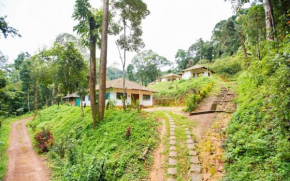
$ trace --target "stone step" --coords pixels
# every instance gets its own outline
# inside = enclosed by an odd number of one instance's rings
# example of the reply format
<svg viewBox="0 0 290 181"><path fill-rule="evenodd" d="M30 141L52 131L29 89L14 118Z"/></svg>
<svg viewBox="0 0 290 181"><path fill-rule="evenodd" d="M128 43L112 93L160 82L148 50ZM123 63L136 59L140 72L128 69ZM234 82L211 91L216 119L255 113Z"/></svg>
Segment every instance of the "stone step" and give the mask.
<svg viewBox="0 0 290 181"><path fill-rule="evenodd" d="M194 156L190 157L190 163L195 163L196 165L199 161L199 160L197 156Z"/></svg>
<svg viewBox="0 0 290 181"><path fill-rule="evenodd" d="M170 145L176 145L176 141L174 140L170 140Z"/></svg>
<svg viewBox="0 0 290 181"><path fill-rule="evenodd" d="M174 131L171 131L170 134L172 136L176 135L175 134Z"/></svg>
<svg viewBox="0 0 290 181"><path fill-rule="evenodd" d="M175 136L170 136L170 140L175 140Z"/></svg>
<svg viewBox="0 0 290 181"><path fill-rule="evenodd" d="M187 139L186 142L189 144L193 144L195 142L191 139Z"/></svg>
<svg viewBox="0 0 290 181"><path fill-rule="evenodd" d="M169 165L177 165L177 160L175 159L169 158Z"/></svg>
<svg viewBox="0 0 290 181"><path fill-rule="evenodd" d="M168 174L172 175L176 175L177 173L177 169L175 168L168 168Z"/></svg>
<svg viewBox="0 0 290 181"><path fill-rule="evenodd" d="M197 155L197 152L195 151L189 151L188 153L190 154L188 155L195 156Z"/></svg>
<svg viewBox="0 0 290 181"><path fill-rule="evenodd" d="M190 139L192 138L191 135L186 135L187 138Z"/></svg>
<svg viewBox="0 0 290 181"><path fill-rule="evenodd" d="M190 169L191 172L195 172L200 173L201 171L201 170L200 166L195 164L191 164Z"/></svg>
<svg viewBox="0 0 290 181"><path fill-rule="evenodd" d="M176 147L174 146L170 146L170 150L176 150Z"/></svg>
<svg viewBox="0 0 290 181"><path fill-rule="evenodd" d="M202 181L202 176L199 174L196 174L192 175L192 181Z"/></svg>
<svg viewBox="0 0 290 181"><path fill-rule="evenodd" d="M187 145L188 149L191 149L189 150L194 149L195 149L195 145L193 144L189 144Z"/></svg>
<svg viewBox="0 0 290 181"><path fill-rule="evenodd" d="M170 157L176 157L177 156L177 152L175 151L170 151L169 154Z"/></svg>

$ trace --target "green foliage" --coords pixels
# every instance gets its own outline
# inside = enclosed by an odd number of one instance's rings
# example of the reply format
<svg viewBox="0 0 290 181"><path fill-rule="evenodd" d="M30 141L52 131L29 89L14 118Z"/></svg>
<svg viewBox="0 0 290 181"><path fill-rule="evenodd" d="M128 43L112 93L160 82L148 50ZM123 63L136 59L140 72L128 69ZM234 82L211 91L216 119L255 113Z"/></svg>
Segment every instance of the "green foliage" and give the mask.
<svg viewBox="0 0 290 181"><path fill-rule="evenodd" d="M82 87L87 88L88 86L87 76L88 68L84 61L84 60L81 54L78 50L73 42L69 42L62 45L55 43L54 45L48 52L49 55L54 57L54 59L51 65L51 67L53 70L53 75L51 75L54 80L52 81L56 84L59 85L59 89L63 94L76 92L80 87Z"/></svg>
<svg viewBox="0 0 290 181"><path fill-rule="evenodd" d="M53 164L54 176L52 177L56 180L139 180L146 179L148 174L148 166L152 161L151 153L148 156L148 160L143 161L138 159L143 153L148 144L151 151L156 146L158 139L158 135L155 129L158 124L152 114L138 113L135 111L126 111L110 109L106 111L104 121L100 122L95 130L92 129L92 124L89 107L85 108L85 116L81 117L79 113L79 108L67 106L54 106L39 112L37 117L28 124L34 133L39 131L43 127L50 130L54 136L54 145L53 150L49 151L48 155ZM126 129L131 126L131 135L129 139L126 138Z"/></svg>
<svg viewBox="0 0 290 181"><path fill-rule="evenodd" d="M133 58L132 63L137 70L137 75L138 79L142 82L143 85L147 85L149 83L154 81L158 78L161 73L161 68L170 64L170 62L164 57L159 55L151 50L146 50L144 51L139 53Z"/></svg>
<svg viewBox="0 0 290 181"><path fill-rule="evenodd" d="M203 64L205 65L217 73L221 75L226 77L233 76L241 71L242 71L242 64L243 66L242 58L243 60L242 56L236 55L234 56L221 58L214 60L214 62L210 64Z"/></svg>
<svg viewBox="0 0 290 181"><path fill-rule="evenodd" d="M192 111L196 108L198 103L204 98L205 98L208 93L209 93L213 86L213 82L210 82L208 85L203 88L197 93L187 95L185 99L186 107L185 111L187 112L191 112Z"/></svg>
<svg viewBox="0 0 290 181"><path fill-rule="evenodd" d="M150 88L158 92L154 93L154 97L156 100L161 99L168 99L172 98L173 100L176 99L181 99L185 97L185 95L189 93L194 91L196 92L202 89L208 85L209 83L213 81L214 82L218 80L213 77L196 77L198 78L194 78L187 80L183 80L171 82L161 82L157 84L150 86Z"/></svg>
<svg viewBox="0 0 290 181"><path fill-rule="evenodd" d="M215 45L215 51L216 57L227 56L233 55L238 49L240 45L239 38L237 33L236 22L236 16L232 16L227 20L223 20L216 24L213 31L212 39Z"/></svg>
<svg viewBox="0 0 290 181"><path fill-rule="evenodd" d="M120 69L113 67L107 67L107 77L110 81L111 80L117 79L122 77L123 73Z"/></svg>
<svg viewBox="0 0 290 181"><path fill-rule="evenodd" d="M290 54L290 37L288 36L279 46L279 50L274 49L270 43L265 46L268 52L261 61L256 61L252 62L250 68L238 77L239 89L239 99L238 97L239 108L229 124L227 130L226 153L226 159L227 163L226 170L227 172L225 180L271 180L280 181L289 180L290 166L290 153L289 155L290 146L289 142L290 124L289 120L290 116L289 112L290 106L290 66L289 62Z"/></svg>

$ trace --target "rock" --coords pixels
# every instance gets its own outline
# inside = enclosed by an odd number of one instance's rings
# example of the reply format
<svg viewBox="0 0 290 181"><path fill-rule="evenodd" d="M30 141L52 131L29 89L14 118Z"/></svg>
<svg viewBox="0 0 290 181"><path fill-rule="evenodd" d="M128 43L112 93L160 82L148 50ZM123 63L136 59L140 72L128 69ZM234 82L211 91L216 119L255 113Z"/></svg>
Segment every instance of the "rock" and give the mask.
<svg viewBox="0 0 290 181"><path fill-rule="evenodd" d="M199 161L198 162L198 157L197 156L194 156L190 157L190 162L192 163L196 163L196 165Z"/></svg>
<svg viewBox="0 0 290 181"><path fill-rule="evenodd" d="M192 144L189 144L187 145L188 149L194 149L196 147Z"/></svg>
<svg viewBox="0 0 290 181"><path fill-rule="evenodd" d="M195 142L191 139L187 139L186 142L189 144L193 144Z"/></svg>
<svg viewBox="0 0 290 181"><path fill-rule="evenodd" d="M177 152L175 151L170 151L169 154L170 157L176 157L177 156Z"/></svg>
<svg viewBox="0 0 290 181"><path fill-rule="evenodd" d="M191 164L190 169L191 172L195 172L200 173L201 171L201 169L199 165Z"/></svg>
<svg viewBox="0 0 290 181"><path fill-rule="evenodd" d="M170 146L170 150L176 150L176 147L174 146Z"/></svg>
<svg viewBox="0 0 290 181"><path fill-rule="evenodd" d="M175 140L175 136L170 136L170 140Z"/></svg>
<svg viewBox="0 0 290 181"><path fill-rule="evenodd" d="M172 175L176 175L177 173L177 169L175 168L168 168L168 174Z"/></svg>
<svg viewBox="0 0 290 181"><path fill-rule="evenodd" d="M169 165L177 165L177 160L175 159L169 158Z"/></svg>
<svg viewBox="0 0 290 181"><path fill-rule="evenodd" d="M197 155L197 152L195 151L189 151L188 153L190 154L188 155L195 156Z"/></svg>
<svg viewBox="0 0 290 181"><path fill-rule="evenodd" d="M196 174L192 175L192 181L202 181L202 176L200 174L196 175L194 175Z"/></svg>

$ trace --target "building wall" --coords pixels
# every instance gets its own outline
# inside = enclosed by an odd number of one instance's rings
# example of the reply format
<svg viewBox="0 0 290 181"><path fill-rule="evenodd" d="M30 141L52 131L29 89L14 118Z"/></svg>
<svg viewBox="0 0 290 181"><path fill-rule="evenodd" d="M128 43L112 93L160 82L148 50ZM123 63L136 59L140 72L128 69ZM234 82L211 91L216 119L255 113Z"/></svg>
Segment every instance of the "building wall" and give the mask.
<svg viewBox="0 0 290 181"><path fill-rule="evenodd" d="M211 77L212 75L212 71L208 70L209 69L199 68L201 69L196 69L184 72L182 76L182 79L188 79L198 77L201 73L204 77L209 76L208 74L209 72Z"/></svg>
<svg viewBox="0 0 290 181"><path fill-rule="evenodd" d="M190 79L191 77L191 71L185 71L187 72L183 72L182 77L182 79Z"/></svg>
<svg viewBox="0 0 290 181"><path fill-rule="evenodd" d="M131 105L131 100L132 94L139 94L140 105L142 105L148 107L153 106L153 103L152 92L143 91L133 90L127 90L127 98L126 103L127 105ZM110 93L110 95L109 99L115 101L116 101L116 106L123 106L122 101L121 99L117 99L117 92L123 93L122 92L124 91L121 89L107 89L106 93ZM85 96L85 101L83 101L84 104L85 102L87 106L90 106L89 94ZM144 94L146 95L150 95L150 100L143 100L143 96ZM106 101L106 105L108 101L108 99L107 98ZM98 91L95 92L98 94Z"/></svg>
<svg viewBox="0 0 290 181"><path fill-rule="evenodd" d="M168 81L167 78L163 78L162 77L161 82L167 82Z"/></svg>

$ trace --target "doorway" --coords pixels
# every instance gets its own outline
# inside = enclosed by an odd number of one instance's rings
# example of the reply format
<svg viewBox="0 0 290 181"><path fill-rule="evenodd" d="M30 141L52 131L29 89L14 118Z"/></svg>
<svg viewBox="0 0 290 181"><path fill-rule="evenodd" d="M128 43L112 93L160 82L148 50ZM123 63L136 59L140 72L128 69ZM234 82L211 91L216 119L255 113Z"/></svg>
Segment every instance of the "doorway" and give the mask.
<svg viewBox="0 0 290 181"><path fill-rule="evenodd" d="M131 94L131 105L136 105L137 100L139 100L139 94Z"/></svg>

